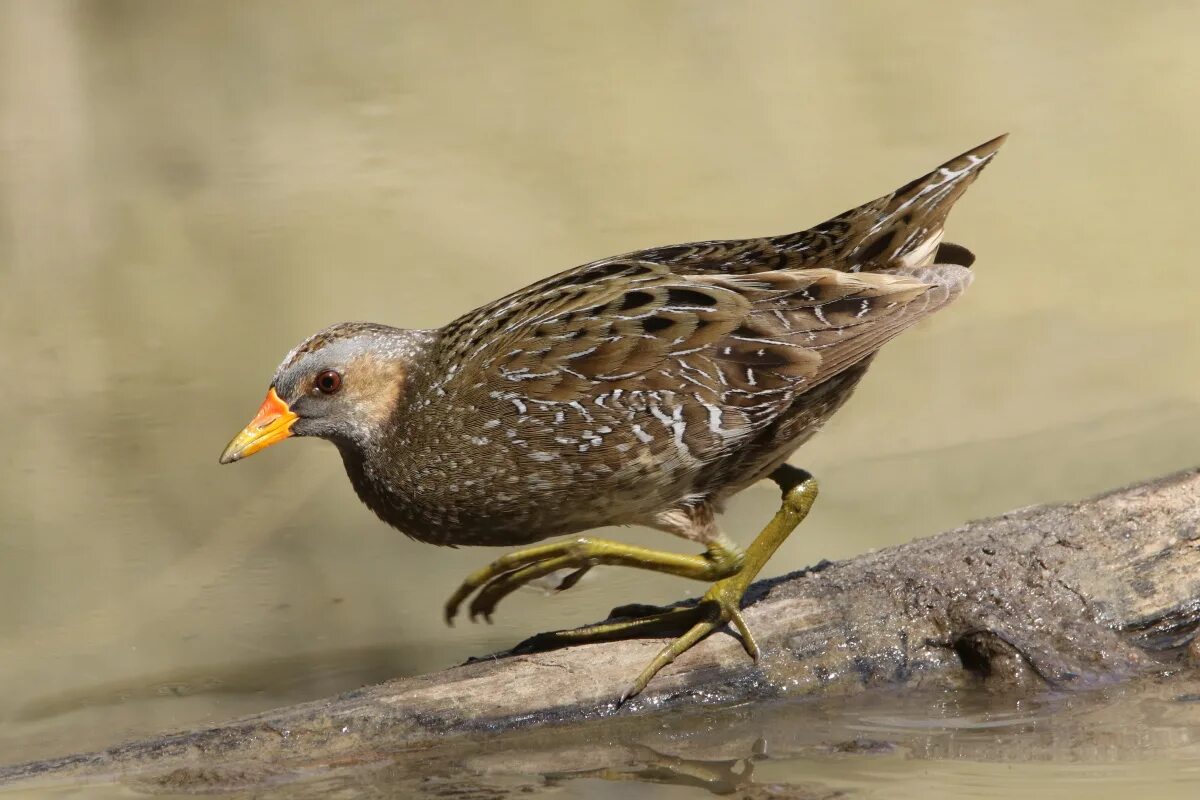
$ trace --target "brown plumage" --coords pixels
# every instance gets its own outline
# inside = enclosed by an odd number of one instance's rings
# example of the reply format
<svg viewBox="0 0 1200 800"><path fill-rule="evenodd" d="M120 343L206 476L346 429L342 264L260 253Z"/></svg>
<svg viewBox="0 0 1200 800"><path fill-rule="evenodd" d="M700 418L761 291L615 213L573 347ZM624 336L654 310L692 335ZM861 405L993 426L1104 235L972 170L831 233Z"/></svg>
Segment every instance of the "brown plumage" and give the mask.
<svg viewBox="0 0 1200 800"><path fill-rule="evenodd" d="M1004 136L973 149L894 192L799 233L758 239L702 242L655 248L585 264L528 286L435 330L411 331L364 323L338 324L315 335L289 354L275 375L271 390L281 404L231 444L222 461L235 460L289 434L327 437L338 446L358 496L383 520L421 541L447 545L518 545L605 525L644 524L706 544L708 559L736 572L741 554L719 533L713 517L730 495L771 474L846 400L880 346L957 297L970 282L971 253L940 241L948 210L998 150ZM618 562L580 558L576 567Z"/></svg>

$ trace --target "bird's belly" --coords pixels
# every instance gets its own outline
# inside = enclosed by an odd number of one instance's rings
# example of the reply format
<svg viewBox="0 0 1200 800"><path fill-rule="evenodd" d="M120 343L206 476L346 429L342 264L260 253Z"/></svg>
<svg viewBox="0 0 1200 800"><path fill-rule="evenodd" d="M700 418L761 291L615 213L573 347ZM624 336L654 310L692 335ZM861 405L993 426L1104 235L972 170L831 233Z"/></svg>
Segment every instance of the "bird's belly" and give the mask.
<svg viewBox="0 0 1200 800"><path fill-rule="evenodd" d="M633 503L599 493L583 498L577 492L545 493L535 496L522 495L522 502L505 502L506 495L502 492L478 503L445 503L409 500L401 503L366 503L383 520L413 538L427 543L452 546L490 546L507 547L523 545L553 537L578 533L607 525L626 524L643 515L644 504Z"/></svg>
<svg viewBox="0 0 1200 800"><path fill-rule="evenodd" d="M693 490L694 475L670 470L655 459L634 457L614 468L602 470L588 469L592 465L583 459L538 465L541 469L515 462L487 473L430 465L416 474L374 477L347 464L347 472L361 500L383 520L416 540L452 546L516 546L605 526L631 524L672 506Z"/></svg>

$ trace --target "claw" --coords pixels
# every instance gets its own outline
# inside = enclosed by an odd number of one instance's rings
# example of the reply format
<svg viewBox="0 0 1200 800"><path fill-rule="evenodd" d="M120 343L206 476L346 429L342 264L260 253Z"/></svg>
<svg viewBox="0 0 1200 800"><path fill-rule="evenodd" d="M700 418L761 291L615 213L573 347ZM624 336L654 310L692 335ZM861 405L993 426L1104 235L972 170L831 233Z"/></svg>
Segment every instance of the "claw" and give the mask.
<svg viewBox="0 0 1200 800"><path fill-rule="evenodd" d="M761 658L761 651L753 635L745 621L739 608L733 608L729 615L729 621L732 621L738 632L744 648L747 653L756 664L760 662Z"/></svg>
<svg viewBox="0 0 1200 800"><path fill-rule="evenodd" d="M560 581L558 586L554 588L555 593L564 591L575 586L584 575L590 570L590 566L586 566L571 572Z"/></svg>

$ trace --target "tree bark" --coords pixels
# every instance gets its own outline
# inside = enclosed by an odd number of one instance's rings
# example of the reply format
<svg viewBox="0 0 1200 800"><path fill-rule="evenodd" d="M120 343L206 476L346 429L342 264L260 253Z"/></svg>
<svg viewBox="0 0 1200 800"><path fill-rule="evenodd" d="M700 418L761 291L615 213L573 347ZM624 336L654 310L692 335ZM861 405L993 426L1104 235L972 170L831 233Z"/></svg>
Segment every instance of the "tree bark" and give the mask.
<svg viewBox="0 0 1200 800"><path fill-rule="evenodd" d="M711 717L734 705L784 698L844 696L884 687L945 688L980 684L990 689L1086 688L1200 662L1195 636L1200 623L1200 471L1192 470L1074 504L1024 509L844 562L826 564L752 586L745 615L764 652L760 664L751 664L737 639L719 632L657 675L645 692L618 709L616 698L663 643L645 640L608 643L519 656L503 655L432 674L391 682L197 731L171 734L98 752L0 769L0 783L128 781L153 790L200 791L243 789L375 762L403 772L405 762L428 778L430 766L487 739L491 751L521 752L530 771L601 768L603 747L616 748L611 732L670 711L702 710Z"/></svg>

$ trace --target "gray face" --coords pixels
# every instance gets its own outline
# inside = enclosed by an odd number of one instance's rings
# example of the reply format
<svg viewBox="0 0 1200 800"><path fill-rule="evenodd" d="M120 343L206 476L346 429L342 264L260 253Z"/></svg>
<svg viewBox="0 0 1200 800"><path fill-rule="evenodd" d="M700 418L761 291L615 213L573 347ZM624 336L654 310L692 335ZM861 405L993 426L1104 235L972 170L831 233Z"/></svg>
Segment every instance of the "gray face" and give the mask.
<svg viewBox="0 0 1200 800"><path fill-rule="evenodd" d="M366 448L382 429L394 407L403 375L402 365L391 359L383 337L376 333L362 333L345 338L335 338L324 330L289 354L276 372L272 384L280 397L299 418L292 428L293 435L321 437L339 444Z"/></svg>

